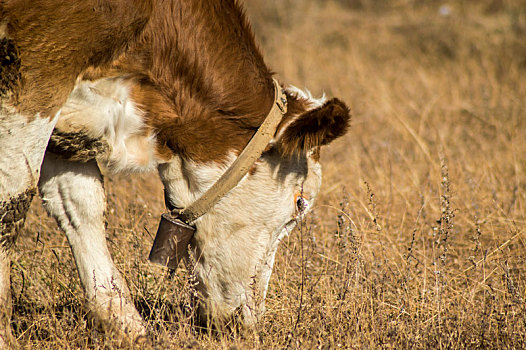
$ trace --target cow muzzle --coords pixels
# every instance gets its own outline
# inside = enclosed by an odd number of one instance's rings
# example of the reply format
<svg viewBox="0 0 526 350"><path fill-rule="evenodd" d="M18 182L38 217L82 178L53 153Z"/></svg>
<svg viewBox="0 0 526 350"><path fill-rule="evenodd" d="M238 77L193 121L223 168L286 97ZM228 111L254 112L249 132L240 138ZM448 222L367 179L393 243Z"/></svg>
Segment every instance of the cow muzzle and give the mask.
<svg viewBox="0 0 526 350"><path fill-rule="evenodd" d="M161 218L154 242L149 256L149 260L154 263L167 267L171 269L176 269L181 259L188 257L188 247L193 236L197 228L187 224L177 217L169 213L163 213Z"/></svg>

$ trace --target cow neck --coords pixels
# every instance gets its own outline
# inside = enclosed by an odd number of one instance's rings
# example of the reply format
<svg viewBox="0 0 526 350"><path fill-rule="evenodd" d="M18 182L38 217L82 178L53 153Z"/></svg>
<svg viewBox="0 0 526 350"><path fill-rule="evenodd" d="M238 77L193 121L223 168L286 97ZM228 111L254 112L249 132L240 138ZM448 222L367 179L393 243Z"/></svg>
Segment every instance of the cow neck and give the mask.
<svg viewBox="0 0 526 350"><path fill-rule="evenodd" d="M207 212L211 208L227 193L236 186L247 173L251 167L261 155L273 137L278 126L283 116L287 111L287 101L285 93L275 78L273 79L274 89L274 101L271 110L250 141L237 158L225 172L200 198L184 209L176 209L172 211L172 215L176 216L187 224L191 224L196 220Z"/></svg>

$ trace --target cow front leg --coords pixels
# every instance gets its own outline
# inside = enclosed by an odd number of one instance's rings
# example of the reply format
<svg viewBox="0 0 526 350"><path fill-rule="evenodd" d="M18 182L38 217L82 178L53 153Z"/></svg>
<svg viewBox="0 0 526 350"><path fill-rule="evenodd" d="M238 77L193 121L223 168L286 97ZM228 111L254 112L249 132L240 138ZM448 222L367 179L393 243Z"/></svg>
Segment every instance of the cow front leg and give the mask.
<svg viewBox="0 0 526 350"><path fill-rule="evenodd" d="M4 97L0 96L0 349L14 347L14 339L11 332L10 321L12 307L10 293L10 251L19 230L22 226L37 186L40 173L40 168L46 147L51 133L56 123L57 118L46 118L39 115L25 116L8 106Z"/></svg>
<svg viewBox="0 0 526 350"><path fill-rule="evenodd" d="M66 234L71 247L89 307L95 318L121 335L134 339L145 334L145 327L142 319L135 308L125 281L115 266L110 255L106 242L104 222L105 200L102 177L95 161L84 163L66 161L48 152L45 157L42 167L42 173L39 184L39 188L45 208L57 221Z"/></svg>

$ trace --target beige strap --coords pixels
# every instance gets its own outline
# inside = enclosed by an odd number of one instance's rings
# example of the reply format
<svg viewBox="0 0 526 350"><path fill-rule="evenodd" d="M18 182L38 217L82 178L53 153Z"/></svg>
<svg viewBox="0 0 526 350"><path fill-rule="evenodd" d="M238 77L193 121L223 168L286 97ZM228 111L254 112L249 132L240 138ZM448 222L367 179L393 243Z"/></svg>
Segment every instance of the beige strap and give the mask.
<svg viewBox="0 0 526 350"><path fill-rule="evenodd" d="M276 79L273 79L275 89L274 102L272 107L268 115L243 151L222 176L214 185L196 201L186 208L174 213L183 221L189 224L193 222L198 218L203 215L212 207L227 193L239 183L262 153L272 139L279 124L287 110L287 101L286 96Z"/></svg>

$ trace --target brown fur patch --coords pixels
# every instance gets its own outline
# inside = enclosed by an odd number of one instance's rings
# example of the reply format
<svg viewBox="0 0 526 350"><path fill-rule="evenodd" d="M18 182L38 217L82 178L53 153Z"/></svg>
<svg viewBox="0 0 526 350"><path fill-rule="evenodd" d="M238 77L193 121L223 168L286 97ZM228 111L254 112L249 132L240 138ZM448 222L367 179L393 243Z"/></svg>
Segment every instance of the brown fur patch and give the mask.
<svg viewBox="0 0 526 350"><path fill-rule="evenodd" d="M195 0L166 2L159 3L138 45L118 61L117 68L136 76L138 83L133 90L133 98L146 113L147 122L157 133L159 153L164 154L176 153L198 162L219 161L226 159L230 151L239 151L244 148L271 108L274 92L271 72L266 66L254 40L253 34L239 5L234 1Z"/></svg>
<svg viewBox="0 0 526 350"><path fill-rule="evenodd" d="M299 154L324 145L345 134L348 128L350 120L350 110L343 102L338 99L334 98L325 103L324 105L303 114L294 120L286 127L277 143L280 152L285 156L291 156L295 154Z"/></svg>
<svg viewBox="0 0 526 350"><path fill-rule="evenodd" d="M18 49L12 40L5 38L0 38L0 97L4 97L12 98L15 103L18 92L18 88L20 80L20 61Z"/></svg>
<svg viewBox="0 0 526 350"><path fill-rule="evenodd" d="M108 152L109 148L108 144L104 141L91 138L85 134L80 132L74 133L66 133L55 129L52 134L46 150L65 160L85 162L95 159L102 156Z"/></svg>
<svg viewBox="0 0 526 350"><path fill-rule="evenodd" d="M5 202L0 202L0 249L9 249L15 241L18 232L23 225L26 215L32 200L36 192L36 188L31 188Z"/></svg>
<svg viewBox="0 0 526 350"><path fill-rule="evenodd" d="M99 66L110 62L126 48L141 32L149 18L152 6L151 1L139 0L109 0L105 1L95 0L76 1L48 0L15 0L0 2L0 22L7 22L7 34L19 49L21 82L18 108L26 115L34 115L39 112L44 116L52 116L64 103L72 89L79 74L90 66Z"/></svg>

